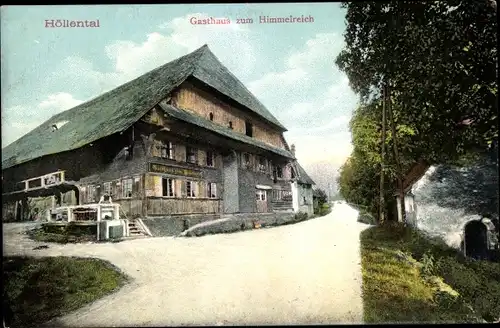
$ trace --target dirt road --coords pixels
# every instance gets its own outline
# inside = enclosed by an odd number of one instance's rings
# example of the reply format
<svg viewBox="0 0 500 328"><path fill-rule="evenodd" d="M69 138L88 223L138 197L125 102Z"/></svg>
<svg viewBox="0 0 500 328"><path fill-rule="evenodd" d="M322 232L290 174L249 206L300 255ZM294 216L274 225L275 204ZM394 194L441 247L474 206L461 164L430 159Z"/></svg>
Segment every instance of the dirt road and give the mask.
<svg viewBox="0 0 500 328"><path fill-rule="evenodd" d="M330 215L292 225L221 235L213 235L195 238L147 238L116 243L69 245L50 245L49 249L33 250L33 247L42 244L30 241L18 233L26 228L21 224L4 224L4 255L67 256L97 257L110 261L132 277L133 281L119 291L58 320L51 325L78 326L127 326L284 324L321 324L362 323L363 312L361 296L362 279L360 269L359 232L368 226L355 221L357 212L346 205L336 205Z"/></svg>

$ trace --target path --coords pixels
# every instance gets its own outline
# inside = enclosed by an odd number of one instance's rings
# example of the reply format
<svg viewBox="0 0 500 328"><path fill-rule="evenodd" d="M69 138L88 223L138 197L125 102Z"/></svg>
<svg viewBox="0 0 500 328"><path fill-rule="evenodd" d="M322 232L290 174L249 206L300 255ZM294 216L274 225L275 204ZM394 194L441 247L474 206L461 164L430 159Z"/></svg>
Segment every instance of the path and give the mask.
<svg viewBox="0 0 500 328"><path fill-rule="evenodd" d="M368 226L356 221L356 212L347 205L336 205L329 215L292 225L221 235L212 235L194 238L150 238L126 241L120 243L52 245L47 249L31 250L38 244L17 233L23 229L22 225L4 224L4 255L56 256L60 255L96 257L108 260L135 279L117 292L60 319L57 323L67 326L130 326L209 325L225 324L240 325L279 324L323 324L362 323L361 277L359 247L359 232Z"/></svg>

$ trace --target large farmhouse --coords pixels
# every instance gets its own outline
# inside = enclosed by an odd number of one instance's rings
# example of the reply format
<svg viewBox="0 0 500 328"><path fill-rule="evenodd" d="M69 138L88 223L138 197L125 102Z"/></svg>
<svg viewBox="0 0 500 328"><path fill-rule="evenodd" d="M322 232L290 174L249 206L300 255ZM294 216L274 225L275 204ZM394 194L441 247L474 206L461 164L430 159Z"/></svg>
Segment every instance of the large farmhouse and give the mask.
<svg viewBox="0 0 500 328"><path fill-rule="evenodd" d="M104 195L109 195L114 203L118 203L124 215L129 218L192 216L216 217L228 213L251 213L285 211L293 212L291 193L291 179L294 174L294 157L282 134L287 130L216 57L205 44L195 51L166 64L85 103L58 114L3 149L2 155L3 216L19 220L29 219L33 212L41 213L54 206L96 203Z"/></svg>

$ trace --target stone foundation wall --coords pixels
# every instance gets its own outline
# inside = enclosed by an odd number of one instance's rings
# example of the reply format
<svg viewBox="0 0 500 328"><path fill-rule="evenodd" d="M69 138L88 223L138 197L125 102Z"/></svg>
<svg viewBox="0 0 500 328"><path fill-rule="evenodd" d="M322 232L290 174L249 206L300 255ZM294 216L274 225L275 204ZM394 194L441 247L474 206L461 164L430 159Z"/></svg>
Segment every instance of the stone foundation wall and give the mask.
<svg viewBox="0 0 500 328"><path fill-rule="evenodd" d="M224 215L221 219L204 222L192 227L187 230L182 232L180 236L185 236L189 237L196 236L200 236L208 234L228 233L253 229L255 228L255 224L259 224L260 228L283 225L293 223L299 222L294 213L271 213L267 214L259 213L247 213L243 214Z"/></svg>
<svg viewBox="0 0 500 328"><path fill-rule="evenodd" d="M153 237L166 236L174 236L178 235L182 232L187 229L203 222L215 220L220 218L220 215L214 214L198 214L194 215L160 216L142 218L143 223L148 227Z"/></svg>

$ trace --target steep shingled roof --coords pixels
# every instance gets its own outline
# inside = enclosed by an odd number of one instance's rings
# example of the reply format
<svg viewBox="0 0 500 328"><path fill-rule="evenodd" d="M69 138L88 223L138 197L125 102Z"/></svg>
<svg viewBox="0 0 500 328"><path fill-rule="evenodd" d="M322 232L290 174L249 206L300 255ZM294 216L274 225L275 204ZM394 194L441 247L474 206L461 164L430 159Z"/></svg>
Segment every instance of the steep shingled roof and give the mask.
<svg viewBox="0 0 500 328"><path fill-rule="evenodd" d="M296 165L298 169L298 182L304 184L308 184L315 185L315 183L306 172L301 165L297 162Z"/></svg>
<svg viewBox="0 0 500 328"><path fill-rule="evenodd" d="M244 106L264 119L286 132L286 129L217 58L210 50L206 44L200 48L188 54L159 67L135 79L78 106L57 114L36 128L9 145L2 149L2 170L40 157L76 149L97 140L126 129L137 121L167 95L171 91L185 81L188 77L193 76ZM68 121L54 132L52 126L64 121Z"/></svg>

